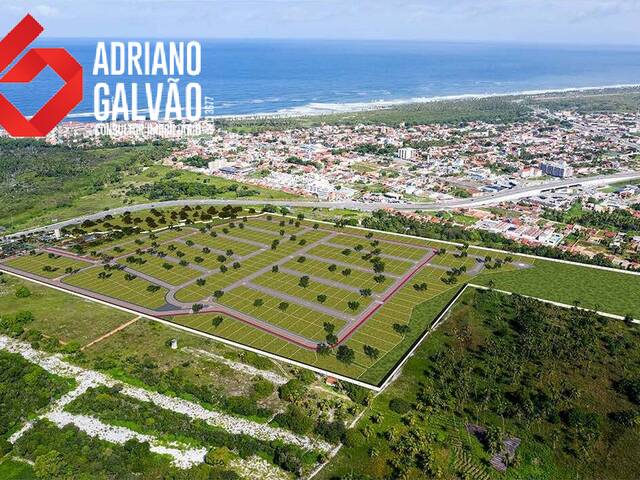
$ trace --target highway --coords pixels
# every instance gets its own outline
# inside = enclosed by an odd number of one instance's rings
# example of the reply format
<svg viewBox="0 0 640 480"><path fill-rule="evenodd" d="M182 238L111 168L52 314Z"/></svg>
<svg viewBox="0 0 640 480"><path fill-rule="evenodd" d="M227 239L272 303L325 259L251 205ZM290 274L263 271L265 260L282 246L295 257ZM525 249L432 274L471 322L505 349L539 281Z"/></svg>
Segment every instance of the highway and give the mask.
<svg viewBox="0 0 640 480"><path fill-rule="evenodd" d="M551 190L579 185L586 186L603 186L614 183L640 179L640 171L630 171L609 175L565 179L548 182L542 184L520 187L466 199L455 199L431 203L400 203L384 202L368 203L352 201L341 201L337 202L305 200L232 199L190 199L163 201L120 207L74 218L59 222L6 235L1 239L6 240L32 234L50 231L88 220L95 220L103 217L108 214L118 215L127 211L132 212L154 208L178 207L186 205L215 205L258 206L269 204L278 206L360 210L361 211L373 211L384 208L399 210L413 210L436 211L485 206L506 201L512 201L536 196L543 192Z"/></svg>

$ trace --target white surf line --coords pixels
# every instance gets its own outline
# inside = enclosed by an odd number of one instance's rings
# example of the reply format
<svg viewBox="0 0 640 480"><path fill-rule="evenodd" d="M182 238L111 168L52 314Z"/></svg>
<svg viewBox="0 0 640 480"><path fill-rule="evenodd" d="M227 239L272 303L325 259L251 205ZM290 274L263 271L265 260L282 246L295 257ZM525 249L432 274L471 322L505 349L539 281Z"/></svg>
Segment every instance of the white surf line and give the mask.
<svg viewBox="0 0 640 480"><path fill-rule="evenodd" d="M288 382L289 379L277 373L259 369L253 366L230 360L221 355L199 349L188 347L181 349L188 353L204 356L223 364L239 372L254 376L259 376L267 380L276 385L282 385Z"/></svg>
<svg viewBox="0 0 640 480"><path fill-rule="evenodd" d="M208 423L212 426L221 428L232 434L246 434L265 441L280 440L307 450L321 450L327 453L334 447L326 442L295 434L286 430L254 422L246 419L215 411L208 410L196 403L139 388L114 379L102 373L85 369L69 364L63 360L60 354L49 354L35 350L27 343L0 335L0 349L20 354L26 359L40 366L49 372L57 375L74 378L81 381L88 376L93 381L93 385L118 386L122 388L121 393L139 400L152 403L156 406L186 415L193 419L200 419Z"/></svg>

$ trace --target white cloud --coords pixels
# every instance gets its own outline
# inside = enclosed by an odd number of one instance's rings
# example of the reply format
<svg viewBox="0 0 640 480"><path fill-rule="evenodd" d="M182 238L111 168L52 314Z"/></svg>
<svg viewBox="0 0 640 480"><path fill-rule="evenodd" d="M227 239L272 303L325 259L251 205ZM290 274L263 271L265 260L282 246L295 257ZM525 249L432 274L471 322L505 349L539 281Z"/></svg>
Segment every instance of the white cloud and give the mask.
<svg viewBox="0 0 640 480"><path fill-rule="evenodd" d="M31 8L31 13L35 16L46 17L50 18L51 17L56 17L60 15L60 10L56 7L46 4L39 4Z"/></svg>

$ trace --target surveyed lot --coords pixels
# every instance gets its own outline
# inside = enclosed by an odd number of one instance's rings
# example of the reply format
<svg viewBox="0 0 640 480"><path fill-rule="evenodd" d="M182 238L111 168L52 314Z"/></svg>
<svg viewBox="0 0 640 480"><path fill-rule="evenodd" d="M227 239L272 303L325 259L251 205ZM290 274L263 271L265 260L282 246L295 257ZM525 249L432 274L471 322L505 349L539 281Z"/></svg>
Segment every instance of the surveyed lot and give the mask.
<svg viewBox="0 0 640 480"><path fill-rule="evenodd" d="M600 270L589 267L439 242L276 215L266 214L208 222L152 232L139 232L113 238L107 236L80 250L68 242L50 246L67 253L59 255L41 251L8 259L1 263L4 269L105 301L186 327L197 333L210 335L368 384L379 385L437 318L464 285L471 282L571 305L575 304L618 315L640 317L640 277L623 272Z"/></svg>

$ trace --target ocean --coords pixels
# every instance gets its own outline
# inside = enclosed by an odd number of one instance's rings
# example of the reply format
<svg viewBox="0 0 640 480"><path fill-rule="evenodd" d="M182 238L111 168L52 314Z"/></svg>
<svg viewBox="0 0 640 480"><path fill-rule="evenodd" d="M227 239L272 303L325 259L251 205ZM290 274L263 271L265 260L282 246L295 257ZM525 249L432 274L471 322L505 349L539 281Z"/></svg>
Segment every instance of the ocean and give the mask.
<svg viewBox="0 0 640 480"><path fill-rule="evenodd" d="M203 95L213 98L216 116L279 113L303 114L362 109L373 103L397 103L467 95L486 95L592 87L640 84L640 47L593 47L381 41L259 40L202 40L202 74L194 80L201 84ZM110 77L92 76L96 39L53 39L37 42L33 46L64 47L85 67L85 100L69 115L70 120L93 120L93 87L96 82L134 81L145 82L145 78ZM29 85L0 84L0 90L26 115L32 115L62 84L52 71L45 71ZM156 77L148 80L154 83L165 81Z"/></svg>

